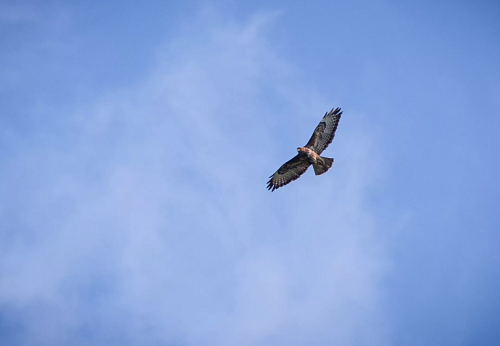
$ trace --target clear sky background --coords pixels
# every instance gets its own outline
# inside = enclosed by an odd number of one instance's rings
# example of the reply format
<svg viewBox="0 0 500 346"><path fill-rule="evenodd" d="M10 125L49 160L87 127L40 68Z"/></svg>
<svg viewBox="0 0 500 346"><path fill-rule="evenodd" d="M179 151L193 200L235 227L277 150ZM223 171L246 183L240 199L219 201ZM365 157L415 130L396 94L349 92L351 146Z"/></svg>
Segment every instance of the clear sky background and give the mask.
<svg viewBox="0 0 500 346"><path fill-rule="evenodd" d="M227 1L1 1L0 8L0 345L419 345L500 345L500 1ZM298 180L272 193L266 190L267 178L305 144L324 113L335 106L344 110L335 139L323 155L336 158L330 172L317 178L311 169Z"/></svg>

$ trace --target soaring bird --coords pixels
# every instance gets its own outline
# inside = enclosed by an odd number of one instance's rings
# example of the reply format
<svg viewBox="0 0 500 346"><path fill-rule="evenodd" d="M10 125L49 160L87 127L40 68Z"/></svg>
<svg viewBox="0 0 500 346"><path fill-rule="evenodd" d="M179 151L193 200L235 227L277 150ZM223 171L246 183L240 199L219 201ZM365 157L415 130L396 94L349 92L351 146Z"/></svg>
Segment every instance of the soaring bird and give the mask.
<svg viewBox="0 0 500 346"><path fill-rule="evenodd" d="M333 140L342 112L340 108L333 109L326 113L314 131L311 138L304 147L297 148L298 154L293 158L281 166L274 174L270 176L271 179L267 183L267 188L272 191L286 185L291 182L299 178L306 171L312 163L316 176L326 173L332 166L334 159L319 156Z"/></svg>

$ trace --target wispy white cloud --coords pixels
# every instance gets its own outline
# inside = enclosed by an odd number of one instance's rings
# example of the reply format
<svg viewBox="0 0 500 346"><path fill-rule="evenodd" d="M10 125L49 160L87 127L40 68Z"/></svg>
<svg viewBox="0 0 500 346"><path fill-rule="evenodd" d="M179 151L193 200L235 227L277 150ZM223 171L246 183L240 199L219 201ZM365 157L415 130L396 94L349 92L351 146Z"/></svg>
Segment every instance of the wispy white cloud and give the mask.
<svg viewBox="0 0 500 346"><path fill-rule="evenodd" d="M292 185L271 194L264 188L267 177L294 154L295 147L306 142L323 112L338 104L300 86L302 81L266 38L270 16L256 16L242 23L208 10L188 22L192 24L158 51L158 64L143 82L110 92L67 119L65 114L56 115L72 135L53 133L54 128L39 130L41 140L10 158L7 168L20 176L1 198L1 219L13 229L4 229L0 235L5 245L0 256L0 304L3 320L18 323L24 329L20 338L29 343L138 344L165 343L199 345L307 344L376 345L388 343L389 325L380 307L380 281L387 269L387 260L377 230L377 217L367 206L365 198L384 168L372 133L349 126L354 116L346 111L336 139L326 154L337 159L330 174L315 178L311 171ZM24 197L10 200L21 191ZM29 188L22 187L27 179Z"/></svg>

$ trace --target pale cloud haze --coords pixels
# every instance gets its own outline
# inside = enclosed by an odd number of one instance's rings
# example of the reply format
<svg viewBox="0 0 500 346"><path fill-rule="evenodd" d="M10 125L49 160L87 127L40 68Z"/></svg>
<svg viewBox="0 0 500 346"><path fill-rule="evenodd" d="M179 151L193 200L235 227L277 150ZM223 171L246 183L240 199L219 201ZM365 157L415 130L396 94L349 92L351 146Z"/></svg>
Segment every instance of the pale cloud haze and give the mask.
<svg viewBox="0 0 500 346"><path fill-rule="evenodd" d="M500 107L495 92L500 84L498 66L491 66L489 93L473 96L468 72L453 76L454 66L442 69L426 64L425 49L407 79L394 79L408 62L398 59L415 51L403 38L415 39L408 9L383 2L370 9L388 16L370 31L339 29L350 21L339 14L337 30L318 32L312 18L309 26L290 26L294 19L306 21L315 12L320 20L322 11L275 3L273 7L257 4L251 8L229 2L198 7L195 2L170 7L162 2L141 7L128 1L112 16L107 4L92 9L82 3L41 5L25 2L22 6L3 5L8 11L0 19L4 50L1 54L0 149L4 154L0 164L0 343L7 345L369 345L493 345L500 335L492 327L499 317L498 273L500 258L495 249L499 220L494 212L499 190L494 178L498 168L498 149L492 145L500 122L489 116ZM338 106L345 110L335 139L324 154L336 160L327 174L316 178L311 170L297 181L272 193L265 189L268 176L305 144L325 111ZM499 40L485 34L489 17L480 13L486 20L469 34L497 45L489 48L491 57L500 56ZM400 49L395 58L360 42L375 40ZM357 15L345 4L336 9L356 22L365 18L367 8ZM392 41L376 34L385 31L388 22L399 28ZM435 36L439 46L441 35L456 24L451 18ZM436 64L454 51L434 50ZM470 105L483 108L471 126ZM483 78L483 65L478 64L476 78ZM411 97L430 102L418 107ZM413 46L433 44L414 39ZM309 51L326 46L313 57ZM470 59L486 59L471 53ZM440 113L449 108L455 114Z"/></svg>

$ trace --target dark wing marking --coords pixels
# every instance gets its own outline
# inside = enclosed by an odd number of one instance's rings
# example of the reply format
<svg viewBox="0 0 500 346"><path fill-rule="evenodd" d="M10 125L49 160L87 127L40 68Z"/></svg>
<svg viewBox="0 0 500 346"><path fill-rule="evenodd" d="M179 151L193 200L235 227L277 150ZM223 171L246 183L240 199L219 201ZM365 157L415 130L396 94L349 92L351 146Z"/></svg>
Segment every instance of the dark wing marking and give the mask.
<svg viewBox="0 0 500 346"><path fill-rule="evenodd" d="M270 178L267 188L273 191L295 180L305 173L311 164L307 156L302 156L298 154L293 158L281 166Z"/></svg>
<svg viewBox="0 0 500 346"><path fill-rule="evenodd" d="M308 142L305 147L311 149L317 153L318 155L327 148L327 147L332 141L335 135L335 132L342 114L342 112L340 108L333 109L329 112L327 112L314 131L312 136Z"/></svg>

